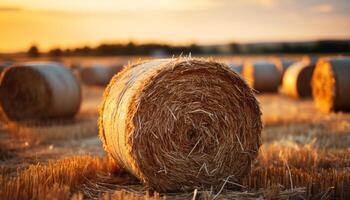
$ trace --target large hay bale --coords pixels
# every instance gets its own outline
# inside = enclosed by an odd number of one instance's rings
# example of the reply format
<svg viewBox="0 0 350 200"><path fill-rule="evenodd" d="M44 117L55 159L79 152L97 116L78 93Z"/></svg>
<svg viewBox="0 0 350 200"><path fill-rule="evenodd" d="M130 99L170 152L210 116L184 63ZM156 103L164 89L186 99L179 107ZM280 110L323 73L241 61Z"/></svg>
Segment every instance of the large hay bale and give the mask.
<svg viewBox="0 0 350 200"><path fill-rule="evenodd" d="M349 93L350 89L350 57L345 58L333 58L321 60L317 63L312 79L312 91L317 108L321 110L326 112L335 111L350 111L350 97Z"/></svg>
<svg viewBox="0 0 350 200"><path fill-rule="evenodd" d="M305 57L302 61L295 63L287 69L283 77L282 84L281 92L286 95L296 98L305 98L310 97L312 96L311 87L311 80L314 69L316 64L314 59L309 59Z"/></svg>
<svg viewBox="0 0 350 200"><path fill-rule="evenodd" d="M129 66L113 78L106 90L99 117L100 136L106 150L116 161L150 187L159 191L191 190L195 187L216 188L221 186L225 180L236 182L240 182L250 169L251 161L256 157L261 142L260 138L262 126L259 105L248 85L235 73L230 70L226 65L205 60L181 58L177 59L162 59Z"/></svg>
<svg viewBox="0 0 350 200"><path fill-rule="evenodd" d="M242 74L244 78L248 81L249 85L259 92L277 92L281 77L281 73L273 62L263 61L256 61L254 62L248 62L244 65Z"/></svg>
<svg viewBox="0 0 350 200"><path fill-rule="evenodd" d="M83 83L87 85L94 86L106 86L115 74L119 72L123 68L123 64L118 64L110 66L98 65L100 64L95 64L88 67L84 67L80 69L80 77Z"/></svg>
<svg viewBox="0 0 350 200"><path fill-rule="evenodd" d="M5 70L0 79L0 104L3 111L9 120L27 120L49 118L58 118L71 117L75 115L79 109L81 101L81 89L79 83L71 72L62 65L55 63L26 63L22 64L17 64L5 69Z"/></svg>

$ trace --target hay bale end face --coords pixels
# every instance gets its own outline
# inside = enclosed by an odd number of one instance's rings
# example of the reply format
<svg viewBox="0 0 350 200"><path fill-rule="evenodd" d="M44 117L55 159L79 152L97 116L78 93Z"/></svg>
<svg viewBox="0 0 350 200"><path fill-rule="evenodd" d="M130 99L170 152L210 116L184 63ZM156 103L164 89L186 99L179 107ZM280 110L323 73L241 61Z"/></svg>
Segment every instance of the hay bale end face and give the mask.
<svg viewBox="0 0 350 200"><path fill-rule="evenodd" d="M17 121L39 119L72 117L78 112L81 101L81 89L79 83L71 72L62 65L55 63L26 63L24 64L17 64L5 69L0 80L0 105L8 120L13 120Z"/></svg>
<svg viewBox="0 0 350 200"><path fill-rule="evenodd" d="M226 65L205 60L180 58L178 59L169 59L157 60L129 66L113 78L105 91L104 101L101 107L99 120L100 136L106 150L116 161L150 187L159 191L176 191L180 190L191 191L195 188L220 188L225 180L239 182L250 170L251 161L256 157L261 143L260 138L262 126L260 109L251 89L240 76L230 70Z"/></svg>
<svg viewBox="0 0 350 200"><path fill-rule="evenodd" d="M310 97L312 96L311 85L311 80L313 72L315 67L315 63L313 60L307 59L303 59L303 61L295 63L287 69L283 77L282 83L282 87L281 92L286 95L295 98L305 98Z"/></svg>
<svg viewBox="0 0 350 200"><path fill-rule="evenodd" d="M258 61L256 62L248 62L244 65L242 74L244 78L248 81L249 85L259 92L277 92L281 77L281 72L279 71L274 63L266 61Z"/></svg>
<svg viewBox="0 0 350 200"><path fill-rule="evenodd" d="M349 93L350 89L350 57L345 58L332 58L328 59L320 60L316 66L312 79L312 91L314 98L315 103L318 109L325 112L338 111L350 111L350 97Z"/></svg>

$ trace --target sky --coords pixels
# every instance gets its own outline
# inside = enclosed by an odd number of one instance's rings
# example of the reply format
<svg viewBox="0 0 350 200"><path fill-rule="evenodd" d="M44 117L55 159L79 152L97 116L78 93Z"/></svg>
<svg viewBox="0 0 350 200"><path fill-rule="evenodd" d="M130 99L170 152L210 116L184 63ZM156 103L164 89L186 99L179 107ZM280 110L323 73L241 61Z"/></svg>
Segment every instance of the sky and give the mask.
<svg viewBox="0 0 350 200"><path fill-rule="evenodd" d="M212 44L232 42L246 43L253 42L302 41L324 39L350 39L350 0L344 0L73 0L0 0L0 52L13 52L26 50L29 46L34 44L38 45L39 49L45 51L52 48L68 48L86 45L95 46L101 43L109 43L133 41L137 43L153 42L175 44L189 44L193 43L206 44Z"/></svg>

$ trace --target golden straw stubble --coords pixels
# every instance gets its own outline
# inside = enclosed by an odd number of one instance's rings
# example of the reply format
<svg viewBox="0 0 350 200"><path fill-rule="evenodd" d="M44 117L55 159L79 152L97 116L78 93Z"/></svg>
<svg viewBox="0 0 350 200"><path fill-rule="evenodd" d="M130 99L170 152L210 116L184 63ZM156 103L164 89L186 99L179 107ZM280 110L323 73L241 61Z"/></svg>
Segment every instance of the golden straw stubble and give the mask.
<svg viewBox="0 0 350 200"><path fill-rule="evenodd" d="M320 60L317 64L312 79L312 90L316 107L320 110L325 112L336 111L350 111L350 97L349 93L350 89L350 57L346 57L344 58L331 58Z"/></svg>
<svg viewBox="0 0 350 200"><path fill-rule="evenodd" d="M103 103L101 107L99 120L100 136L107 152L122 166L151 188L161 191L176 191L181 190L190 191L195 188L220 189L224 183L232 186L240 183L242 179L250 170L251 162L256 158L261 142L260 138L262 127L260 108L251 88L238 75L223 64L207 60L186 58L162 59L128 66L112 79L105 92Z"/></svg>

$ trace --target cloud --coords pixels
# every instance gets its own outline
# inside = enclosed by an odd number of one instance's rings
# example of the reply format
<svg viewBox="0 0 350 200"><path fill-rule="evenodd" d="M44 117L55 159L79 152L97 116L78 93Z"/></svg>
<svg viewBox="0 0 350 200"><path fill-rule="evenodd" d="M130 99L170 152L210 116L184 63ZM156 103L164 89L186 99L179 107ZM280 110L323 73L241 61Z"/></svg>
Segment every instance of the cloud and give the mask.
<svg viewBox="0 0 350 200"><path fill-rule="evenodd" d="M273 8L271 7L276 7L278 3L278 1L276 0L256 0L257 2L258 3L263 6L266 7Z"/></svg>
<svg viewBox="0 0 350 200"><path fill-rule="evenodd" d="M317 5L311 8L311 9L313 12L322 13L332 13L334 10L334 6L330 4L321 4Z"/></svg>

